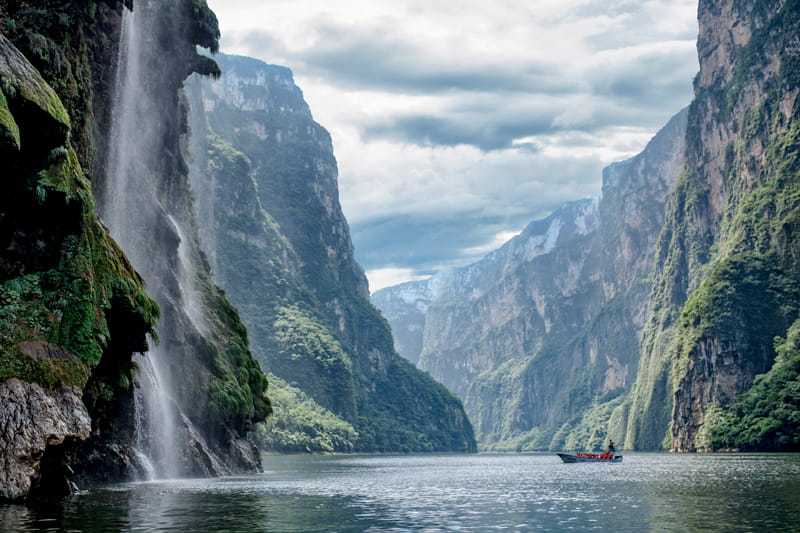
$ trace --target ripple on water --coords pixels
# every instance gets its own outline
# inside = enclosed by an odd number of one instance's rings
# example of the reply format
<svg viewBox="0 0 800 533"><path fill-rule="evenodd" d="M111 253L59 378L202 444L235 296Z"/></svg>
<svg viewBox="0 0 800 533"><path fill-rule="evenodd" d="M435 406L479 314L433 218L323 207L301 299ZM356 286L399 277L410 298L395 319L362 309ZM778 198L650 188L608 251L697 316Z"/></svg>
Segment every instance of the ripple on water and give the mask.
<svg viewBox="0 0 800 533"><path fill-rule="evenodd" d="M195 531L297 533L415 532L552 531L576 530L655 531L723 530L728 531L794 531L800 519L800 455L700 455L626 454L625 463L564 465L554 455L542 454L495 455L299 457L270 457L265 460L265 474L202 480L166 480L106 487L70 499L61 506L40 509L0 505L0 531L123 531L130 532Z"/></svg>

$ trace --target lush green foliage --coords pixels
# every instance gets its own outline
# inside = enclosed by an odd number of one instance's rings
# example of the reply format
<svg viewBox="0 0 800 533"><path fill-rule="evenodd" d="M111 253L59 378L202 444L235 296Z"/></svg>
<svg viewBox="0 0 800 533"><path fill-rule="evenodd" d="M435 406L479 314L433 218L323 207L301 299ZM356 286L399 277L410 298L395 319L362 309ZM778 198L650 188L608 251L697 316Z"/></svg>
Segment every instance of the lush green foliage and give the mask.
<svg viewBox="0 0 800 533"><path fill-rule="evenodd" d="M266 397L268 382L258 363L249 351L247 334L236 310L211 283L206 281L204 294L206 307L214 324L214 342L206 341L205 349L211 354L212 361L210 367L213 374L206 388L209 402L207 411L203 405L192 406L189 410L198 418L206 420L209 427L216 427L221 423L242 432L250 428L252 422L262 421L272 413L270 400Z"/></svg>
<svg viewBox="0 0 800 533"><path fill-rule="evenodd" d="M800 130L794 93L797 88L797 58L790 45L800 27L798 1L733 3L734 14L750 27L751 35L747 43L731 50L732 68L708 72L698 87L690 111L687 144L688 166L673 196L661 242L650 319L644 335L643 351L629 428L634 445L652 445L668 423L664 415L673 412L672 436L680 439L677 445L692 449L692 429L704 419L698 444L709 448L709 431L729 407L729 402L749 387L755 375L767 372L774 360L773 336L783 336L800 311L800 240L797 233L800 216ZM711 34L724 28L701 27L701 38L715 38ZM711 17L718 15L710 5L700 5ZM705 135L709 132L724 132L718 137Z"/></svg>
<svg viewBox="0 0 800 533"><path fill-rule="evenodd" d="M476 445L469 422L458 399L427 374L419 371L405 359L396 356L387 362L388 366L386 374L359 390L359 418L356 427L360 436L359 449L392 452L476 451Z"/></svg>
<svg viewBox="0 0 800 533"><path fill-rule="evenodd" d="M22 134L22 154L4 160L10 171L3 221L18 219L26 231L8 233L45 237L28 259L20 260L9 246L10 258L0 257L3 276L15 262L26 261L20 277L14 270L0 281L1 377L14 376L52 386L65 383L84 387L84 400L93 416L120 399L129 398L136 369L130 358L133 351L146 351L145 333L152 332L160 311L144 292L143 282L96 219L91 189L83 169L95 165L95 141L104 142L97 133L108 119L109 90L116 53L112 40L119 29L119 4L88 2L51 2L44 8L40 2L0 2L0 28L31 60L54 89L33 95L31 84L3 74L1 116L6 131L11 127L4 110L25 109L26 124L18 123ZM176 390L176 399L191 404L184 411L202 428L211 446L214 435L227 444L230 428L243 434L255 420L262 420L270 413L266 379L248 350L246 332L235 310L209 280L208 266L192 233L193 275L206 308L207 338L187 329L171 310L165 318L172 365L182 367L187 385ZM213 60L196 55L194 43L217 50L219 33L216 19L204 0L187 0L174 7L183 14L188 38L170 43L180 48L173 59L187 63L171 69L164 78L179 84L188 72L220 73ZM179 158L179 132L177 126L164 141L164 183L169 182L169 198L161 200L190 220L191 197L185 183L185 165ZM183 108L178 103L178 86L172 87L175 115L163 118L181 126ZM52 118L38 117L17 104L22 97L31 101ZM106 416L117 416L112 406Z"/></svg>
<svg viewBox="0 0 800 533"><path fill-rule="evenodd" d="M469 422L459 425L460 403L430 378L396 360L389 327L365 296L363 274L354 262L346 226L336 201L335 165L327 132L312 120L299 89L290 83L290 71L246 58L220 56L218 64L238 75L240 95L267 108L257 111L238 109L223 99L215 99L213 110L192 127L211 129L204 145L208 158L193 186L199 198L213 198L213 205L201 206L200 227L206 244L213 243L212 257L216 279L239 310L249 333L252 349L264 368L276 376L273 383L274 418L255 432L261 445L273 451L415 451L467 449L475 444L464 434ZM267 79L267 86L255 83L256 79Z"/></svg>
<svg viewBox="0 0 800 533"><path fill-rule="evenodd" d="M704 427L698 437L698 447L714 450L726 449L773 451L800 451L800 321L796 321L791 327L786 338L777 338L775 342L776 358L772 368L765 374L757 376L752 387L740 396L734 404L726 408L716 405L706 410Z"/></svg>
<svg viewBox="0 0 800 533"><path fill-rule="evenodd" d="M13 116L8 108L8 102L1 88L0 91L0 143L5 144L12 144L14 149L19 149L20 139L19 127L16 123Z"/></svg>
<svg viewBox="0 0 800 533"><path fill-rule="evenodd" d="M7 101L9 112L39 107L40 115L23 112L26 121L19 124L28 135L24 143L6 151L6 162L8 173L7 195L2 204L5 233L2 237L9 246L1 262L5 266L0 284L0 378L15 377L53 387L63 383L82 387L87 383L90 369L97 365L108 347L112 331L108 319L109 313L126 315L130 331L137 331L140 339L151 330L158 316L158 309L144 292L142 281L101 226L95 221L93 199L89 185L66 130L54 126L53 132L41 133L53 124L64 125L69 123L64 107L44 80L30 74L21 74L19 79L12 77L13 73L0 73L6 93L12 95ZM16 249L32 251L17 255ZM40 140L30 136L38 130ZM27 234L37 241L33 244Z"/></svg>
<svg viewBox="0 0 800 533"><path fill-rule="evenodd" d="M256 444L263 450L286 453L325 452L345 452L355 450L359 436L352 425L321 406L301 390L290 385L275 375L269 374L270 395L275 414L264 423L256 426L254 433Z"/></svg>
<svg viewBox="0 0 800 533"><path fill-rule="evenodd" d="M321 322L317 317L302 310L297 306L279 308L274 324L273 337L270 341L270 363L269 368L283 376L293 376L293 382L300 384L306 393L338 415L350 420L355 415L355 407L353 397L353 368L351 359L341 344Z"/></svg>
<svg viewBox="0 0 800 533"><path fill-rule="evenodd" d="M764 257L736 255L721 263L699 289L693 293L685 305L679 322L678 349L674 371L676 376L684 376L688 360L700 339L715 336L733 343L741 343L743 348L739 355L738 364L743 367L760 365L763 358L763 347L770 345L774 336L785 331L800 309L800 283L793 277L775 267L778 262L775 254Z"/></svg>

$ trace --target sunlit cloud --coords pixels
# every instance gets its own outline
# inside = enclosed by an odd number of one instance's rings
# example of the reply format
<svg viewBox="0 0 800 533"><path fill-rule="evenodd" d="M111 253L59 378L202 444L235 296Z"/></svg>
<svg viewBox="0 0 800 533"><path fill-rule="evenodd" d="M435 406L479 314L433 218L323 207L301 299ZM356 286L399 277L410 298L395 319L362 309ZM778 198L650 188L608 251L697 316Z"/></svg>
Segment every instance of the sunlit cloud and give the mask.
<svg viewBox="0 0 800 533"><path fill-rule="evenodd" d="M370 285L370 292L373 293L382 288L399 284L408 281L412 281L424 279L429 276L423 275L416 275L414 269L408 268L390 268L374 269L366 272Z"/></svg>

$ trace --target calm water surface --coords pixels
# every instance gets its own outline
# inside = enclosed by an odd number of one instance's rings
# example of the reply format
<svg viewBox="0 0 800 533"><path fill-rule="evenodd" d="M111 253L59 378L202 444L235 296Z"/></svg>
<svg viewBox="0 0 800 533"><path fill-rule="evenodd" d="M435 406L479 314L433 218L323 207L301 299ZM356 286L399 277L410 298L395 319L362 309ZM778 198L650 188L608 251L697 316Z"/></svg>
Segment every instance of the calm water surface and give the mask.
<svg viewBox="0 0 800 533"><path fill-rule="evenodd" d="M705 455L627 454L622 464L562 464L554 454L513 454L507 455L377 456L265 456L263 474L207 480L179 480L126 484L94 489L60 504L44 507L0 506L0 531L107 532L327 532L407 532L654 531L800 531L800 455Z"/></svg>

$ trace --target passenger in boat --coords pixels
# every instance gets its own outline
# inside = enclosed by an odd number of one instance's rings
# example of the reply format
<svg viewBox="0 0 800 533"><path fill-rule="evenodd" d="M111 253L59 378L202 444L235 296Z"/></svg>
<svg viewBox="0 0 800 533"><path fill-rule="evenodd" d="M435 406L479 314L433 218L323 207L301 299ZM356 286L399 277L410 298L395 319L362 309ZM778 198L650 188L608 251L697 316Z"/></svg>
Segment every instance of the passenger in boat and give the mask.
<svg viewBox="0 0 800 533"><path fill-rule="evenodd" d="M615 451L615 449L614 444L612 440L609 440L608 449L609 453L613 454Z"/></svg>

